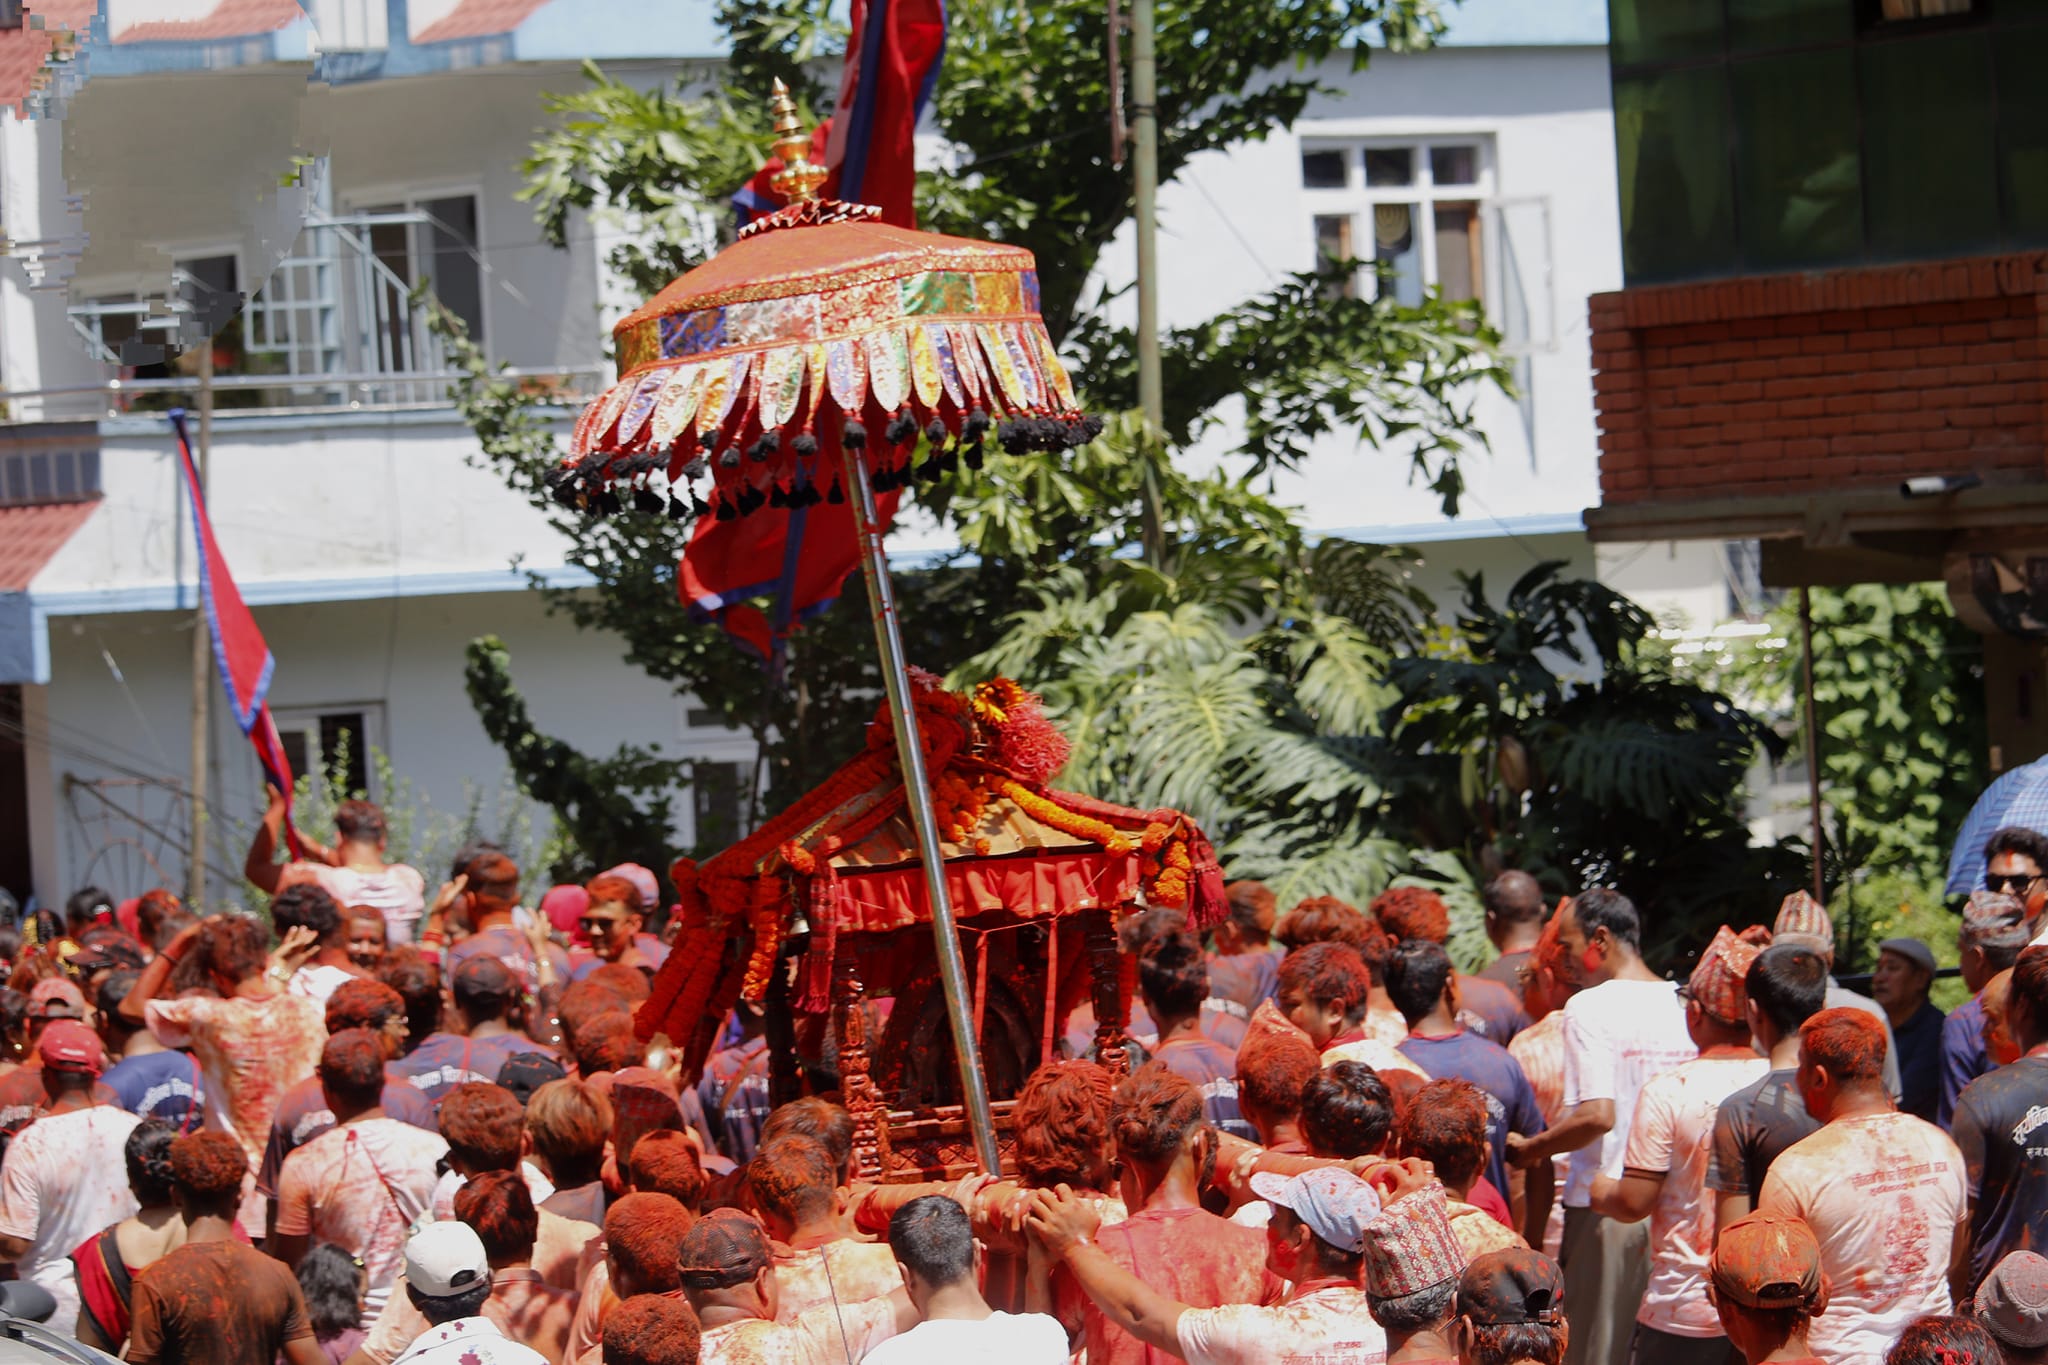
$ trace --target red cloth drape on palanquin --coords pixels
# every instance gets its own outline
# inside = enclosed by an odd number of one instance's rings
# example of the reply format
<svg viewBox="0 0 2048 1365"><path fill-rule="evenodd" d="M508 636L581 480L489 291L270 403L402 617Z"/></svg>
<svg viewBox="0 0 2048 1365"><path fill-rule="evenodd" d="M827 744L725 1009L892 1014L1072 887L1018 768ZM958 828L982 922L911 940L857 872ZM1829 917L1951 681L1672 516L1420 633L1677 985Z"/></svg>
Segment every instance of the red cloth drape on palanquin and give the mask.
<svg viewBox="0 0 2048 1365"><path fill-rule="evenodd" d="M930 911L889 722L878 715L863 753L747 839L701 864L681 858L671 868L683 915L674 948L635 1017L642 1038L665 1032L679 1047L685 1076L698 1075L728 1011L742 998L761 1000L784 938L797 931L808 934L794 1001L800 1010L823 1011L838 934L883 932L930 921ZM1027 919L1146 904L1184 910L1198 930L1224 914L1223 875L1209 840L1190 818L1175 810L1141 811L1046 787L1068 755L1067 742L1042 714L1037 698L1001 678L964 693L947 692L930 674L913 671L913 686L956 919L965 924L995 913Z"/></svg>

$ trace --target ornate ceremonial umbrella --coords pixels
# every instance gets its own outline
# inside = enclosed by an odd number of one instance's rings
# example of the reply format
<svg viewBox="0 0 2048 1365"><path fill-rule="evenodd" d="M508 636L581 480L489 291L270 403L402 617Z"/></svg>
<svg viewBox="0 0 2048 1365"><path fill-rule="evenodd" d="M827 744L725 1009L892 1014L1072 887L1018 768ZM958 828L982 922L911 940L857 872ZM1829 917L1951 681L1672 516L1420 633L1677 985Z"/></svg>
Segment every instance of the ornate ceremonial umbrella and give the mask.
<svg viewBox="0 0 2048 1365"><path fill-rule="evenodd" d="M820 502L850 508L870 602L969 1120L984 1168L998 1170L995 1134L982 1075L921 740L882 540L900 490L916 476L932 477L962 459L978 468L987 436L1011 452L1062 450L1092 440L1101 424L1082 414L1040 316L1034 258L1025 249L886 226L873 207L812 198L828 172L811 161L788 94L778 83L774 108L782 170L772 181L789 205L748 225L735 244L681 277L614 327L620 380L586 409L573 433L570 456L549 477L557 500L598 513L625 505L726 522L755 517L795 518ZM794 549L776 538L776 562L735 581L768 582L789 574Z"/></svg>

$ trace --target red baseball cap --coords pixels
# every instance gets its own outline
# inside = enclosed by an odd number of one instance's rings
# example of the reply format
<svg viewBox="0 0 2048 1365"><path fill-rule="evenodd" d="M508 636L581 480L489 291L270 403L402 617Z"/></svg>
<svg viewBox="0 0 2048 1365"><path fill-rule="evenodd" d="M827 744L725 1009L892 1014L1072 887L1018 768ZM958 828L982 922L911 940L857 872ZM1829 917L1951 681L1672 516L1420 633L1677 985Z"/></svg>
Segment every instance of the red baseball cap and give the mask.
<svg viewBox="0 0 2048 1365"><path fill-rule="evenodd" d="M81 1073L96 1076L104 1071L106 1064L104 1045L98 1035L82 1023L74 1020L58 1019L49 1024L38 1041L38 1053L45 1068L50 1070Z"/></svg>

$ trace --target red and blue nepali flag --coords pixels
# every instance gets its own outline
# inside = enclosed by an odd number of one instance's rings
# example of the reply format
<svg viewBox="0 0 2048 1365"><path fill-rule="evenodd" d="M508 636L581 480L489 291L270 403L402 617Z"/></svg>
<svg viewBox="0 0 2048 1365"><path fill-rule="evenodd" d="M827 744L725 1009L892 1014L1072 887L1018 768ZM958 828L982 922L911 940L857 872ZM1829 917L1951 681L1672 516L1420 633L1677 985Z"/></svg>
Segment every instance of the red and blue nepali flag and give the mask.
<svg viewBox="0 0 2048 1365"><path fill-rule="evenodd" d="M945 0L852 0L849 44L835 113L814 132L811 153L833 172L823 191L828 197L878 206L884 223L914 229L914 131L938 78L948 28ZM860 556L851 491L844 502L770 511L722 522L700 516L684 554L678 581L682 599L697 618L714 621L779 674L784 640L795 626L831 605ZM731 201L742 223L782 206L769 181L781 162L773 158ZM876 497L883 532L892 521L901 492L889 489ZM773 600L766 614L746 600L764 594Z"/></svg>
<svg viewBox="0 0 2048 1365"><path fill-rule="evenodd" d="M294 777L266 701L276 662L238 589L218 545L204 500L182 409L172 409L168 415L176 439L182 474L188 491L197 548L202 603L209 625L217 664L236 724L251 742L268 781L285 794L288 805L284 827L293 858L303 855L288 809Z"/></svg>

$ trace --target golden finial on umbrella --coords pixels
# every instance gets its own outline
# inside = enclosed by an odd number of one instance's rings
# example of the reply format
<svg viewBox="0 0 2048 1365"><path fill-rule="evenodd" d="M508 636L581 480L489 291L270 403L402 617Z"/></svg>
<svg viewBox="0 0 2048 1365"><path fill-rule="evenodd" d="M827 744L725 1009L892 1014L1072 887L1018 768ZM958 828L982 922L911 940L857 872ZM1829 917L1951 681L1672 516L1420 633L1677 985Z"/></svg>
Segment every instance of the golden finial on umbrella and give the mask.
<svg viewBox="0 0 2048 1365"><path fill-rule="evenodd" d="M776 139L772 148L784 167L771 177L770 185L787 203L794 204L811 200L829 176L828 169L807 159L811 136L801 127L793 100L785 83L779 78L774 81L770 107Z"/></svg>

